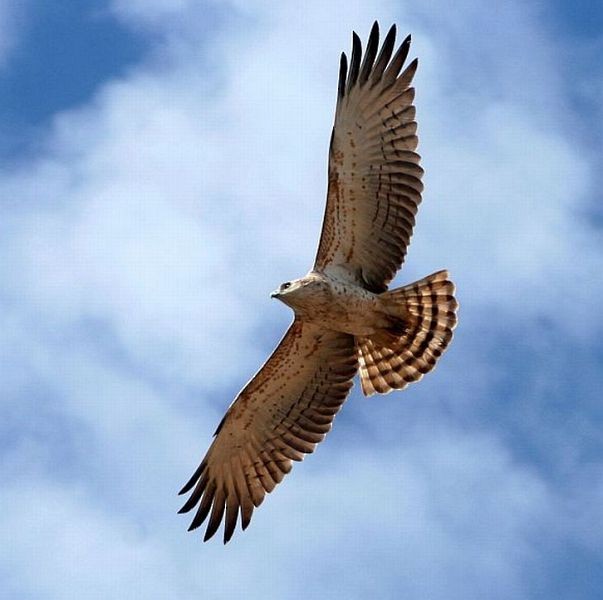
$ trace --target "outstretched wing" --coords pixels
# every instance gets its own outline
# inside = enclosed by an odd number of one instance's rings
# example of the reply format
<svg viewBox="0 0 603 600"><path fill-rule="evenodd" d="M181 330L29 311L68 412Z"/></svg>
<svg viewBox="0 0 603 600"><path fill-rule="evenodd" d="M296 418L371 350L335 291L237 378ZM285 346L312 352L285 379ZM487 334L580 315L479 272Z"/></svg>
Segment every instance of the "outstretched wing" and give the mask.
<svg viewBox="0 0 603 600"><path fill-rule="evenodd" d="M295 320L267 362L245 387L230 407L216 432L216 436L200 466L180 493L193 492L180 511L187 512L199 505L189 530L199 527L211 511L204 541L213 536L224 517L224 544L232 537L240 511L243 530L248 526L253 511L292 468L292 461L301 461L306 453L311 453L330 429L334 418L348 395L357 367L357 354L354 336L323 330L314 325Z"/></svg>
<svg viewBox="0 0 603 600"><path fill-rule="evenodd" d="M417 67L416 58L400 73L410 47L410 35L406 38L392 58L396 33L395 25L391 28L384 41L378 56L379 32L376 21L371 31L363 60L360 40L354 32L349 72L345 53L341 58L336 114L329 154L329 183L326 208L320 242L314 269L321 271L337 270L339 275L346 274L354 281L375 292L383 292L403 262L412 233L423 187L421 180L423 171L419 164L420 157L415 151L417 144L414 98L414 89L410 85Z"/></svg>

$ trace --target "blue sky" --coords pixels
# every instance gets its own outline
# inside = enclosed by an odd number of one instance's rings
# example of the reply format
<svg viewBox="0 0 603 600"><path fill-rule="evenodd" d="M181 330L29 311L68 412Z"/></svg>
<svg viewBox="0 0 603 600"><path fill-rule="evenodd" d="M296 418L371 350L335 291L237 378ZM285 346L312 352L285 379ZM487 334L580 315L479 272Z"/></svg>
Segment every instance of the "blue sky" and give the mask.
<svg viewBox="0 0 603 600"><path fill-rule="evenodd" d="M487 12L477 0L414 2L268 3L264 1L126 0L46 3L29 0L18 7L0 0L0 331L0 467L3 483L0 493L0 589L14 599L123 598L346 598L475 599L598 598L603 581L603 368L601 159L603 10L590 3L510 1ZM226 406L268 354L291 319L287 309L267 297L276 284L307 272L314 254L324 205L327 147L333 114L339 51L349 49L352 28L365 39L374 19L413 34L412 56L419 56L417 106L426 193L400 284L447 266L457 283L462 312L454 342L435 372L405 392L366 400L355 390L325 442L269 496L249 527L226 547L187 533L176 492L197 465Z"/></svg>

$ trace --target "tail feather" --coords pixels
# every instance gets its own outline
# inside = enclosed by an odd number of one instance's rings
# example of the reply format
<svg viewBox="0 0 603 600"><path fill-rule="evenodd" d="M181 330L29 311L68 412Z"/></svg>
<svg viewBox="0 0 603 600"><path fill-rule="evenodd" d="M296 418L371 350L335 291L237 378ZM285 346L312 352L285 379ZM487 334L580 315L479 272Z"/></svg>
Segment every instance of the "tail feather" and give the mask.
<svg viewBox="0 0 603 600"><path fill-rule="evenodd" d="M380 297L383 307L387 314L399 319L403 325L376 336L358 338L361 386L364 394L369 396L375 393L387 393L395 389L403 389L410 383L420 380L424 374L432 370L452 339L453 330L456 325L458 304L454 296L454 284L449 280L447 271L439 271L412 284L383 293Z"/></svg>

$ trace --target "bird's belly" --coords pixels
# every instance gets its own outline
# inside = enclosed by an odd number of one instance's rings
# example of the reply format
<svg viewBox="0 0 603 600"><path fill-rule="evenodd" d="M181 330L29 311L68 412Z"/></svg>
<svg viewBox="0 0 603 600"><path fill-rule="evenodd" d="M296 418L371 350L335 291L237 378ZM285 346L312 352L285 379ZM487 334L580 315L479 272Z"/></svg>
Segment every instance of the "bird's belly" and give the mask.
<svg viewBox="0 0 603 600"><path fill-rule="evenodd" d="M334 295L331 301L305 307L304 314L299 315L302 320L314 323L328 329L358 336L365 336L373 334L384 325L383 316L379 313L375 296L365 290L360 290L359 294L345 291Z"/></svg>

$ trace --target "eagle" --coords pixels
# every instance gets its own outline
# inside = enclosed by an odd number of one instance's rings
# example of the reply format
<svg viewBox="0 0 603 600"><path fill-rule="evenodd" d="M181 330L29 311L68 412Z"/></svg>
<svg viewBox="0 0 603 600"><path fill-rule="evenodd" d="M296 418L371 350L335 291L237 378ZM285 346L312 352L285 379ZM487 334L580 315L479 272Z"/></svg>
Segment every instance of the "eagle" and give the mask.
<svg viewBox="0 0 603 600"><path fill-rule="evenodd" d="M334 126L329 147L327 203L315 263L308 275L284 283L270 295L293 309L294 320L271 356L233 401L219 425L204 459L179 494L191 493L180 514L196 509L189 531L198 528L209 517L203 541L212 537L224 520L224 544L232 538L239 517L245 531L255 509L292 468L293 461L301 461L328 433L352 386L352 380L359 371L361 390L367 396L400 390L432 370L452 339L458 305L446 269L403 287L388 290L388 285L403 263L412 234L423 188L415 115L413 79L418 63L416 58L403 69L411 42L410 34L395 50L396 26L392 25L379 50L379 26L375 21L363 55L360 37L354 32L349 66L345 52L341 55Z"/></svg>

